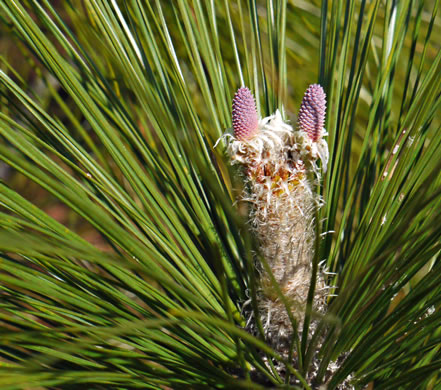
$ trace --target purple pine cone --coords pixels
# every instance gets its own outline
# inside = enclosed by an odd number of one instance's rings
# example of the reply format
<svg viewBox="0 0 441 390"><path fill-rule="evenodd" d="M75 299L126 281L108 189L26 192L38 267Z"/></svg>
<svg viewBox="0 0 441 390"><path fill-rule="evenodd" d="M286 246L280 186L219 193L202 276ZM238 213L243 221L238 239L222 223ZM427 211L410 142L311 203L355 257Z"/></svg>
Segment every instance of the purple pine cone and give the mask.
<svg viewBox="0 0 441 390"><path fill-rule="evenodd" d="M246 86L238 89L234 97L232 107L232 115L234 135L238 140L243 141L252 138L256 133L258 129L258 117L254 98L250 90Z"/></svg>
<svg viewBox="0 0 441 390"><path fill-rule="evenodd" d="M317 142L321 138L322 130L324 126L326 110L326 95L322 87L318 84L314 84L309 86L303 98L298 117L298 127L302 130L307 133L310 138L313 142Z"/></svg>

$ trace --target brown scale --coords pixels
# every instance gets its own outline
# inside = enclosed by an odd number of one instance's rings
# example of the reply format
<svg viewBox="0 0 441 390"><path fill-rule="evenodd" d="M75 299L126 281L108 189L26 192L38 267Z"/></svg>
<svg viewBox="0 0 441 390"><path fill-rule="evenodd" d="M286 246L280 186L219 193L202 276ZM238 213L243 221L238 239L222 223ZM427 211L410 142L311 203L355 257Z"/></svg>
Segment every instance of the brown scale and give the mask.
<svg viewBox="0 0 441 390"><path fill-rule="evenodd" d="M247 167L247 174L249 178L259 184L266 184L269 177L272 184L270 189L271 189L274 195L279 196L286 192L285 188L281 186L283 182L287 182L289 191L292 191L301 181L305 176L305 167L302 161L295 162L289 161L286 168L282 166L275 170L274 164L268 164L259 163L255 165L251 165Z"/></svg>

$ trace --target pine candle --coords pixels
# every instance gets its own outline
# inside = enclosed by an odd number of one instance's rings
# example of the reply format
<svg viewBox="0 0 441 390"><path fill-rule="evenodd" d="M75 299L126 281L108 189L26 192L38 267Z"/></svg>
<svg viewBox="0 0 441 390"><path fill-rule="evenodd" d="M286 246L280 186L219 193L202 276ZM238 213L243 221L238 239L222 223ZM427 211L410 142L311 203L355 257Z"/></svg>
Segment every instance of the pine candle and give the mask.
<svg viewBox="0 0 441 390"><path fill-rule="evenodd" d="M303 320L311 277L315 235L314 221L315 209L321 206L322 200L313 189L320 179L320 169L316 162L321 159L321 169L325 172L328 159L327 142L322 138L327 134L324 128L326 106L325 93L320 85L314 84L309 87L304 96L298 118L298 129L294 132L292 127L283 120L279 110L273 115L262 119L258 118L254 97L248 88L242 87L236 93L233 100L232 114L233 118L233 136L229 137L228 150L233 164L239 163L244 166L246 190L241 199L251 203L251 226L259 240L261 253L269 264L272 274L291 305L293 315L300 325ZM285 307L272 286L270 275L261 270L261 290L259 294L259 309L266 336L279 350L287 345L293 330ZM314 310L323 311L326 287L322 276L318 274L314 306Z"/></svg>

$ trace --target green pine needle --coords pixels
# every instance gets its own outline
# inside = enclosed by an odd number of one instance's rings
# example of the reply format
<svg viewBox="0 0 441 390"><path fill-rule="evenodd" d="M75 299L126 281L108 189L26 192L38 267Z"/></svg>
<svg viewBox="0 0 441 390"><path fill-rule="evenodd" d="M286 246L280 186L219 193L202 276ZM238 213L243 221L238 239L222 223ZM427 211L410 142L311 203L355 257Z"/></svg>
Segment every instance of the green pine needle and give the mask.
<svg viewBox="0 0 441 390"><path fill-rule="evenodd" d="M441 20L438 1L352 1L224 0L190 1L98 0L61 2L0 0L1 33L0 93L0 389L8 390L31 388L157 389L222 388L227 389L300 388L311 389L435 389L441 387L441 286L439 282L441 241L441 114ZM240 172L230 165L224 142L215 143L231 125L231 100L240 85L252 88L262 118L278 110L294 125L303 92L309 84L321 82L327 94L327 126L330 155L328 171L319 190L326 203L316 217L316 262L324 260L331 288L327 311L314 331L307 316L301 342L297 334L288 357L272 349L257 320L257 334L247 332L247 309L256 312L257 304L259 247L247 221L247 206L238 201L242 188Z"/></svg>

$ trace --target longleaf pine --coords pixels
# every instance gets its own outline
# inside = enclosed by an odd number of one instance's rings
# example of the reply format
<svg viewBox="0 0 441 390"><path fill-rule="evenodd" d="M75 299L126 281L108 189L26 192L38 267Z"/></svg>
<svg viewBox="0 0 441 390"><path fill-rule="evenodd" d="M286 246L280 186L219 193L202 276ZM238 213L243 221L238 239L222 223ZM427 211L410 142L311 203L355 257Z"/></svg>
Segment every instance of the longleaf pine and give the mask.
<svg viewBox="0 0 441 390"><path fill-rule="evenodd" d="M0 389L182 389L433 390L441 388L441 4L439 0L248 0L0 0Z"/></svg>

